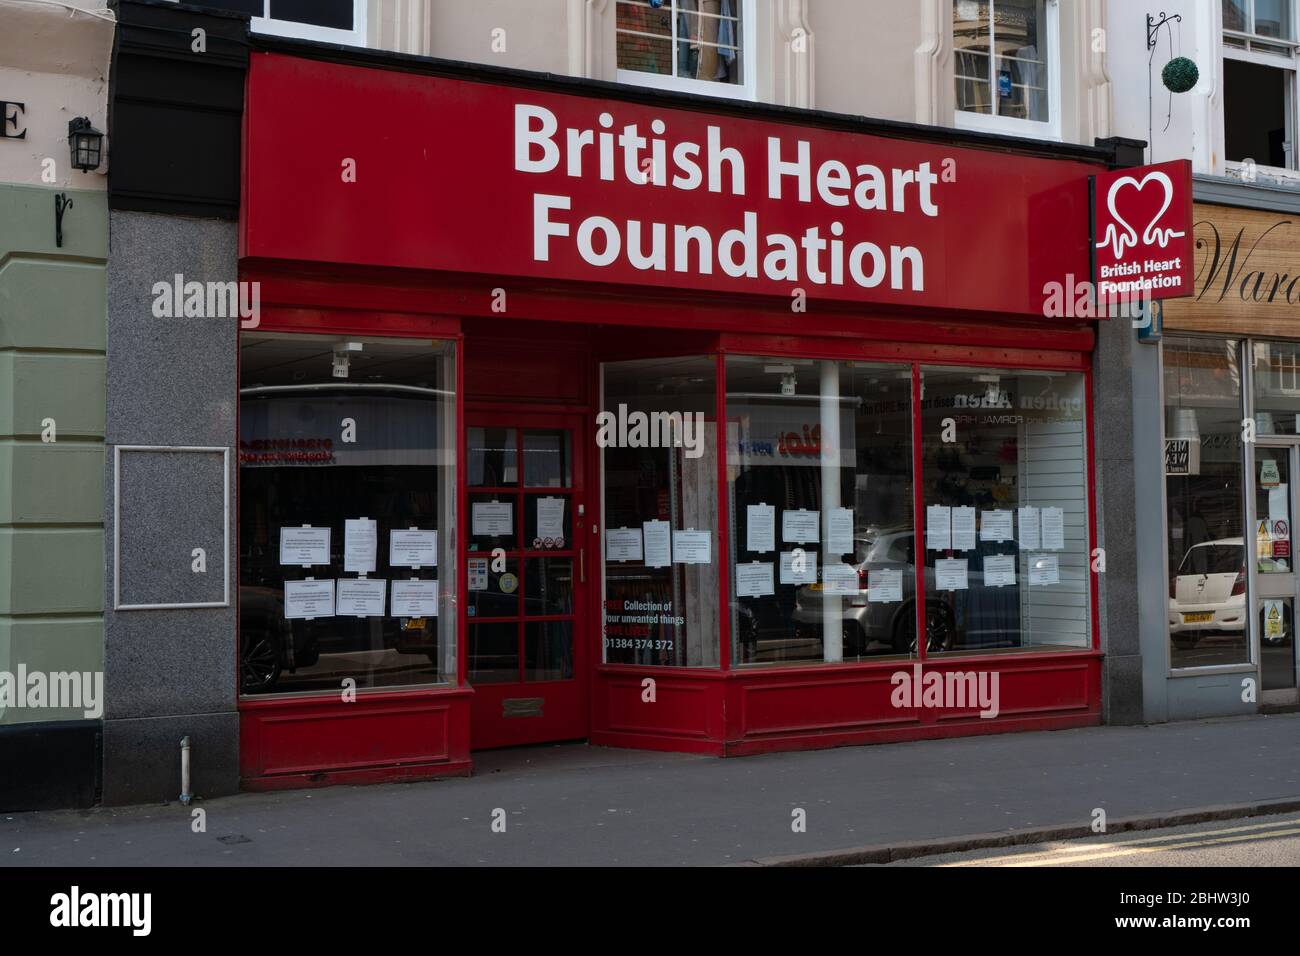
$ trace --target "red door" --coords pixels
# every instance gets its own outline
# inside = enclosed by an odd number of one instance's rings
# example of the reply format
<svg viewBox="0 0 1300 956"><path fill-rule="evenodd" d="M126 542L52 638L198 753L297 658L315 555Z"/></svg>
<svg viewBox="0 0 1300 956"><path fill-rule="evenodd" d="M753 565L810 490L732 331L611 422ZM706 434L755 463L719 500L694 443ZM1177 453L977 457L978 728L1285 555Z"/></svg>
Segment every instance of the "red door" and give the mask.
<svg viewBox="0 0 1300 956"><path fill-rule="evenodd" d="M587 584L590 572L587 504L583 493L582 418L573 414L466 413L468 549L464 556L466 591L467 679L474 689L470 744L477 749L586 737L588 733L587 661Z"/></svg>

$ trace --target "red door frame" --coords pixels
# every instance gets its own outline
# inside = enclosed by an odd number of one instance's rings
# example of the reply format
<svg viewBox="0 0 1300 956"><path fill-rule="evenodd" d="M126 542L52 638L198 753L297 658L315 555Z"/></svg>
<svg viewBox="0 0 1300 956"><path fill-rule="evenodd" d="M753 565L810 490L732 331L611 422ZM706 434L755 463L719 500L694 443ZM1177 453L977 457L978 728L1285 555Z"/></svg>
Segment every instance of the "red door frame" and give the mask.
<svg viewBox="0 0 1300 956"><path fill-rule="evenodd" d="M520 612L516 617L519 681L474 684L471 731L472 750L588 737L590 722L589 678L592 619L591 610L590 544L586 529L590 521L585 416L577 412L502 411L470 410L465 413L461 441L466 442L470 427L490 427L515 429L517 487L469 487L468 458L459 481L468 502L469 494L488 493L512 497L522 505L516 511L516 548L506 549L506 559L516 561ZM555 681L528 681L521 679L525 666L525 626L527 621L551 621L571 619L572 678ZM571 484L566 488L525 486L524 432L532 429L569 431L571 452ZM569 615L531 615L527 613L528 559L544 557L570 558L573 577L573 609ZM526 539L526 509L531 494L566 497L572 537L566 548L534 549ZM471 511L465 511L460 592L468 596L468 563L471 558L490 558L490 553L469 551ZM502 709L508 699L542 699L542 715L506 717ZM461 620L466 633L464 679L468 684L468 600ZM506 620L489 617L488 622Z"/></svg>

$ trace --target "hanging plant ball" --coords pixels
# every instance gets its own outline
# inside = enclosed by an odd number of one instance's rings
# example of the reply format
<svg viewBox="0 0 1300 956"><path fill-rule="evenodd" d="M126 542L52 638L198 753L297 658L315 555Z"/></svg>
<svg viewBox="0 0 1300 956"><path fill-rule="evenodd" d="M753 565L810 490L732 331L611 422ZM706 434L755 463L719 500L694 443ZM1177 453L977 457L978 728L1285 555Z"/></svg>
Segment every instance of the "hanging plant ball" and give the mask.
<svg viewBox="0 0 1300 956"><path fill-rule="evenodd" d="M1199 72L1195 63L1187 57L1176 57L1168 62L1162 70L1162 81L1166 88L1175 93L1183 93L1192 89L1196 84L1199 78Z"/></svg>

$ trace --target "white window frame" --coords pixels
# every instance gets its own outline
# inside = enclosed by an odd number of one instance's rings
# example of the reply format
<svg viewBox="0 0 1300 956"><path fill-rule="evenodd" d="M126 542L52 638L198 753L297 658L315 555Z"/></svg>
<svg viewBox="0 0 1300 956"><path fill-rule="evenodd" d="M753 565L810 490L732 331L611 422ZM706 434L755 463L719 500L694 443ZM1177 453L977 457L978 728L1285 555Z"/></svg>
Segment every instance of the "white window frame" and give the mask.
<svg viewBox="0 0 1300 956"><path fill-rule="evenodd" d="M1293 184L1300 184L1300 153L1297 149L1297 84L1300 80L1300 41L1261 37L1251 32L1230 31L1222 28L1222 0L1216 0L1216 10L1223 38L1234 38L1245 44L1245 48L1221 43L1223 60L1234 60L1278 69L1289 75L1285 80L1285 109L1287 133L1285 152L1290 166L1278 167L1255 161L1255 168L1267 176ZM1224 168L1228 175L1243 178L1246 166L1242 160L1231 160L1226 157L1226 116L1225 123L1225 147ZM1295 38L1300 22L1297 17L1297 3L1291 2L1291 35ZM1257 50L1251 44L1255 40L1277 47L1286 47L1290 51L1285 53L1274 50ZM1253 27L1255 0L1249 0L1248 10L1249 26Z"/></svg>
<svg viewBox="0 0 1300 956"><path fill-rule="evenodd" d="M294 21L275 19L268 16L251 17L250 27L252 31L266 35L361 47L367 47L367 16L368 0L351 0L353 11L353 26L351 30L329 28ZM261 0L264 14L269 13L270 0ZM181 0L168 0L175 3Z"/></svg>
<svg viewBox="0 0 1300 956"><path fill-rule="evenodd" d="M755 101L757 95L756 70L756 0L734 0L739 6L741 17L740 53L743 83L735 84L682 77L618 68L616 72L616 81L632 85L697 94ZM676 0L664 0L674 8L671 16L672 30L671 44L676 68L677 34ZM614 15L617 19L617 0L615 0ZM615 44L619 30L615 24ZM613 56L617 63L617 45Z"/></svg>
<svg viewBox="0 0 1300 956"><path fill-rule="evenodd" d="M1045 28L1047 48L1046 63L1047 71L1048 121L1038 121L978 113L954 107L954 126L959 129L1052 140L1061 140L1061 54L1059 0L1045 0ZM990 34L990 55L995 38L991 27ZM956 83L954 67L953 90ZM995 82L991 75L990 82Z"/></svg>

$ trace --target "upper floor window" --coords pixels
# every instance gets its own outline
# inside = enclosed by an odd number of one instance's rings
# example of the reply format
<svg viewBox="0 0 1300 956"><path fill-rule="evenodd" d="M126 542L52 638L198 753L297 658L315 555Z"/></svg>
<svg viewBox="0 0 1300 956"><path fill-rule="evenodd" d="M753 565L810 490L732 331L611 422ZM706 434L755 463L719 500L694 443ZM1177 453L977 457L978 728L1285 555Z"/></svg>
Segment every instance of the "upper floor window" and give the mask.
<svg viewBox="0 0 1300 956"><path fill-rule="evenodd" d="M1224 155L1229 171L1255 181L1257 166L1272 171L1282 179L1295 179L1285 173L1297 169L1297 157L1294 145L1297 86L1297 53L1295 7L1293 0L1222 0Z"/></svg>
<svg viewBox="0 0 1300 956"><path fill-rule="evenodd" d="M356 46L366 46L366 25L365 20L367 0L185 0L207 8L248 14L252 17L250 29L265 34Z"/></svg>
<svg viewBox="0 0 1300 956"><path fill-rule="evenodd" d="M957 126L1026 136L1056 138L1059 134L1059 44L1057 0L953 0L953 36Z"/></svg>
<svg viewBox="0 0 1300 956"><path fill-rule="evenodd" d="M616 0L616 34L618 81L711 95L753 98L755 94L753 62L754 52L754 0Z"/></svg>

